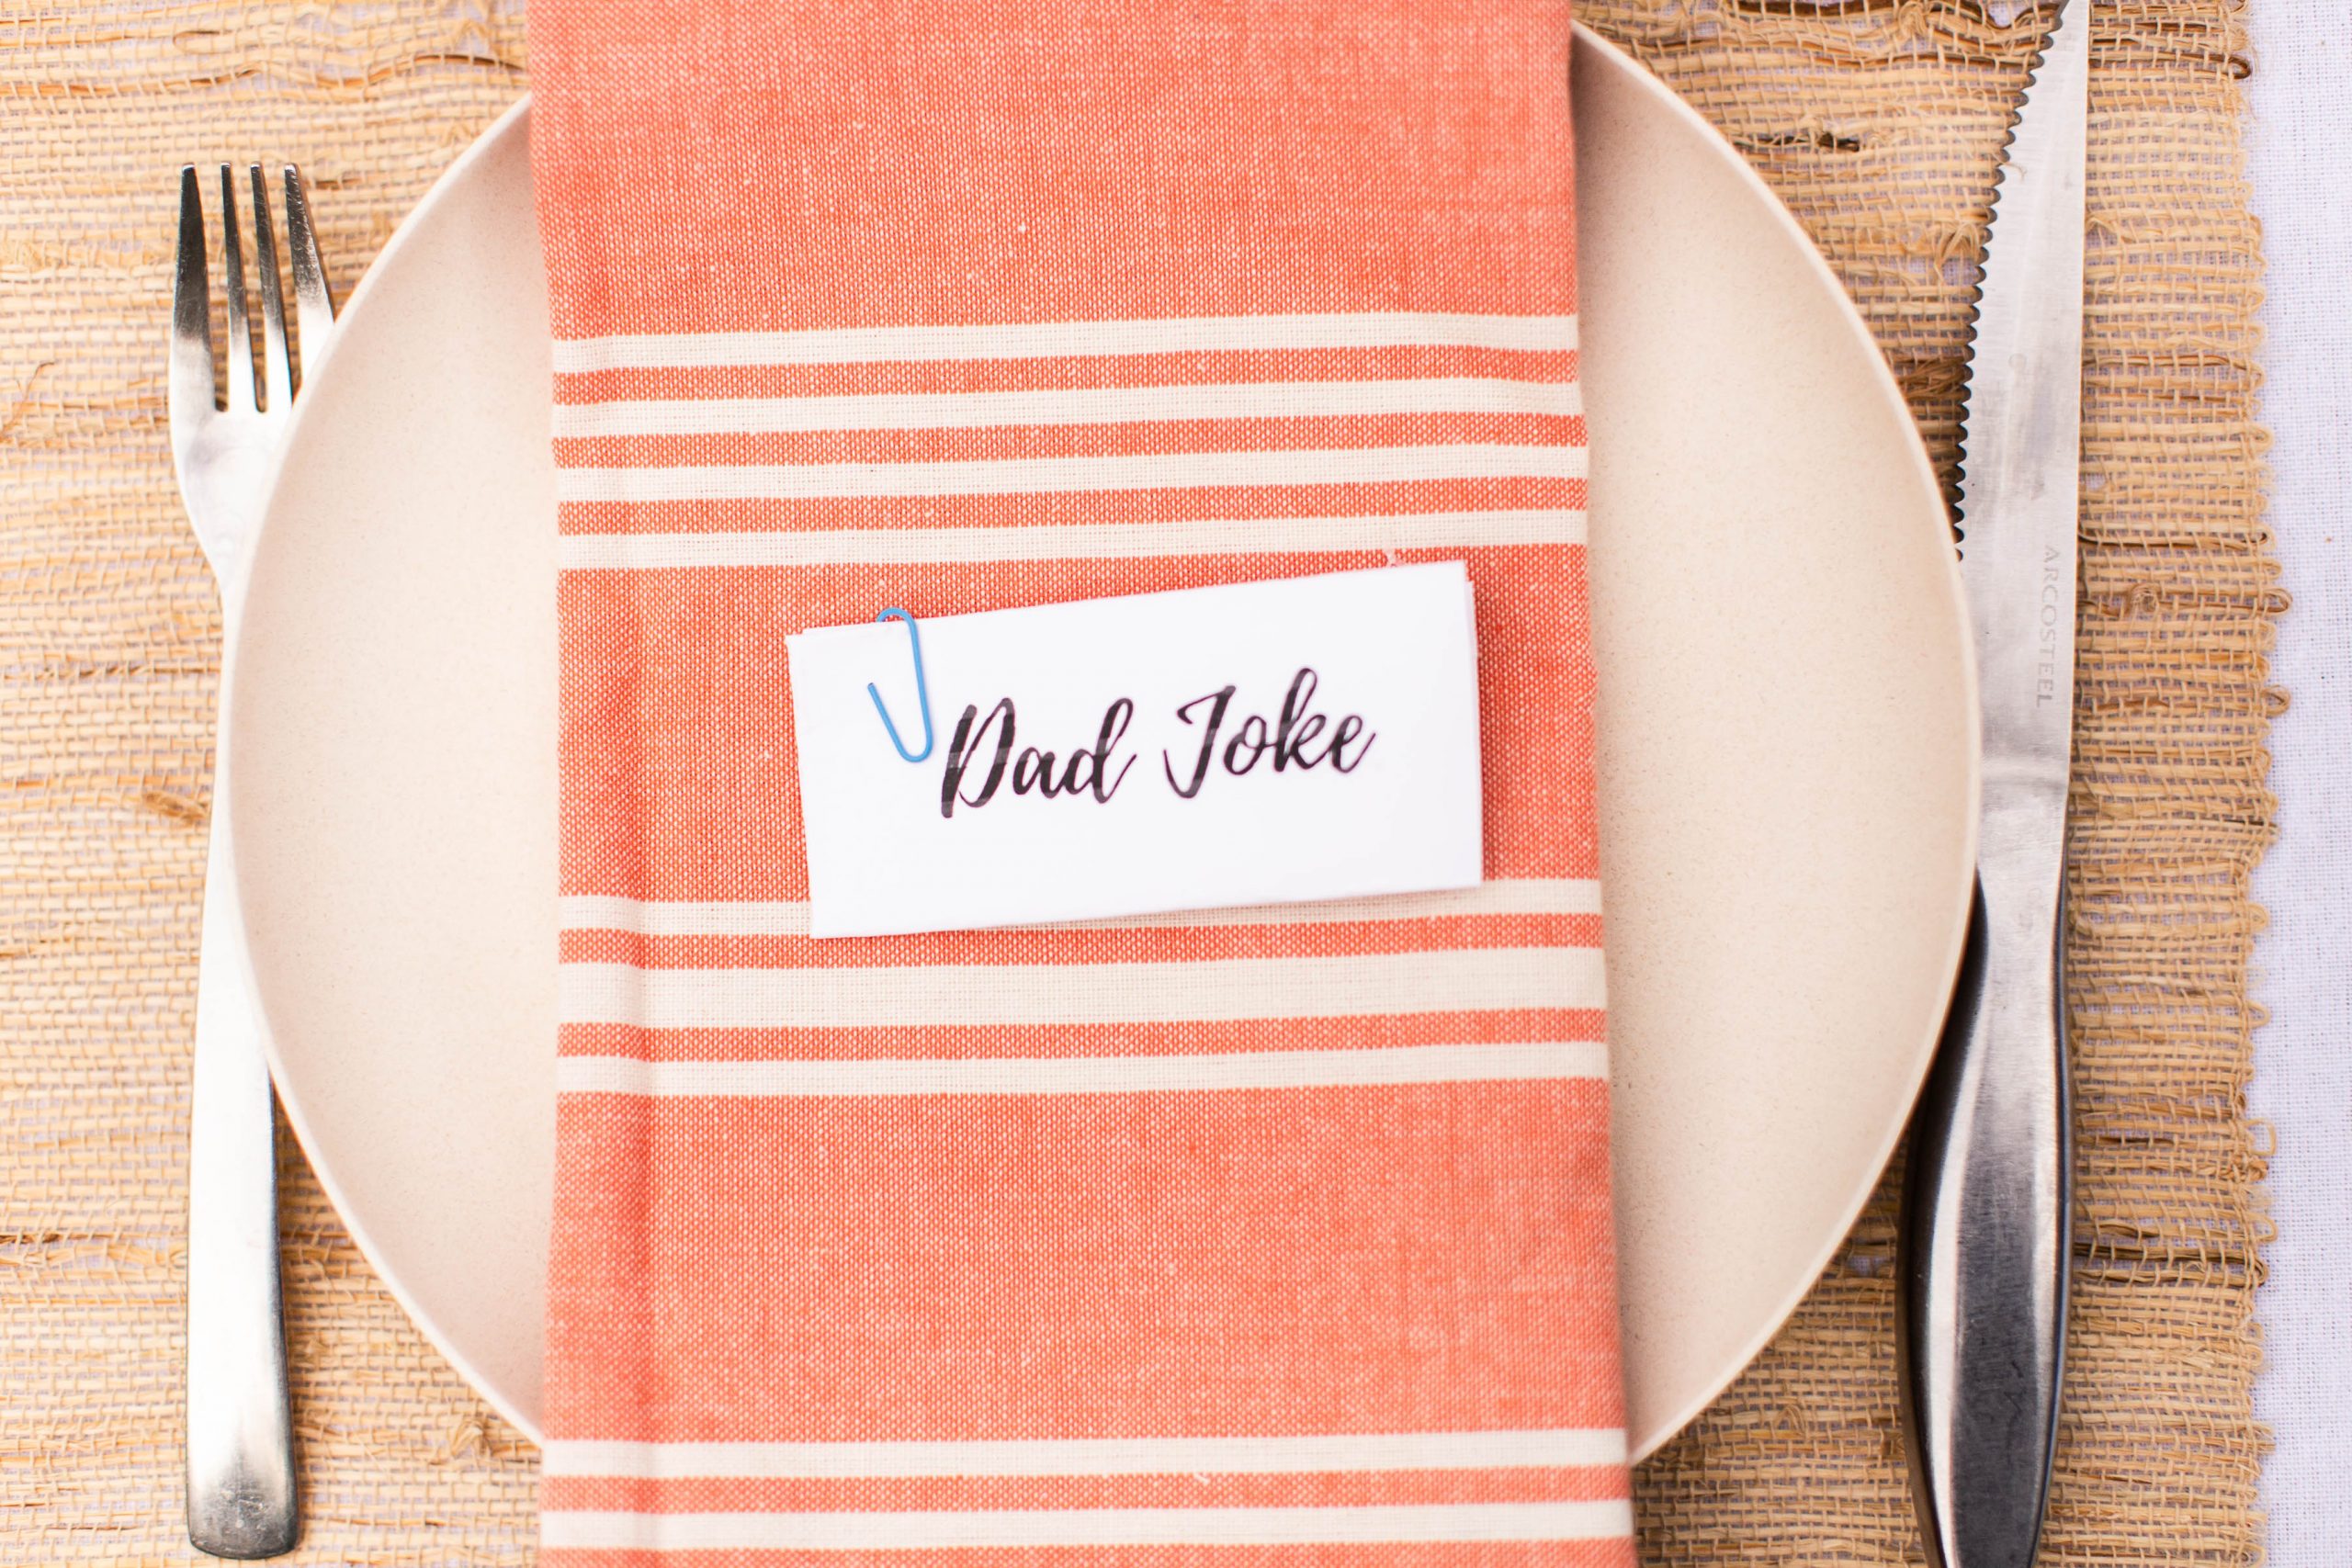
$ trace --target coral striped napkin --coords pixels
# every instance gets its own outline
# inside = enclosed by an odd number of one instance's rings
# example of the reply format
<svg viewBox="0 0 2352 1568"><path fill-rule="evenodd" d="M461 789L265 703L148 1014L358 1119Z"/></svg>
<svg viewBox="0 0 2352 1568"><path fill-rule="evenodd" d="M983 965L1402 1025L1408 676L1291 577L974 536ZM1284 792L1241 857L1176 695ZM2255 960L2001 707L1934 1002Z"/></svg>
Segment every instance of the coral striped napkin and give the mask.
<svg viewBox="0 0 2352 1568"><path fill-rule="evenodd" d="M859 0L537 0L535 163L554 316L562 532L562 959L558 1195L548 1309L543 1542L551 1563L1598 1563L1632 1560L1611 1256L1567 102L1567 16L1551 0L984 0L944 10ZM1461 559L1476 588L1487 881L1469 891L986 932L815 942L808 932L785 637L901 605L921 616L1402 562ZM1415 1051L1412 1075L1351 1071L1366 1053Z"/></svg>

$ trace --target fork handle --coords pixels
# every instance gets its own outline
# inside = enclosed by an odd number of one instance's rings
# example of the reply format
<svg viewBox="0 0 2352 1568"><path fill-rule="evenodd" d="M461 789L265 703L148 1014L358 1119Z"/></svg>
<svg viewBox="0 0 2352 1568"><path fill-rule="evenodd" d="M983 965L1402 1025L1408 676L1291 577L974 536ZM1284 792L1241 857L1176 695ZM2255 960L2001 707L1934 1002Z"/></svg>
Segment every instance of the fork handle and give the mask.
<svg viewBox="0 0 2352 1568"><path fill-rule="evenodd" d="M2056 876L2022 875L1991 857L1982 863L1963 961L1939 1055L1912 1123L1900 1222L1898 1375L1915 1497L1927 1559L1934 1568L2030 1568L2042 1525L2053 1450L2062 1376L2070 1258L2071 1148L2061 953L2063 891Z"/></svg>
<svg viewBox="0 0 2352 1568"><path fill-rule="evenodd" d="M214 1556L252 1560L290 1551L298 1533L288 1373L281 1309L274 1100L231 849L226 763L216 771L205 888L193 1072L188 1192L187 1386L187 1518L191 1544Z"/></svg>

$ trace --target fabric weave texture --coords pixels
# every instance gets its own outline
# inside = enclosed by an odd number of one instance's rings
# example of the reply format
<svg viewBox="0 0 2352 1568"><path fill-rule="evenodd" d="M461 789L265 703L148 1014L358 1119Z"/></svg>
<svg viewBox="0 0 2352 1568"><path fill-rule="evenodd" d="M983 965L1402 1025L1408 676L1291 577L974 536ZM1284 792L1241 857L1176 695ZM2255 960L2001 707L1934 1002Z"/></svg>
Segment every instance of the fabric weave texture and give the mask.
<svg viewBox="0 0 2352 1568"><path fill-rule="evenodd" d="M603 1563L708 1551L741 1562L954 1552L959 1562L1378 1561L1620 1563L1632 1558L1611 1247L1583 515L1566 7L1558 4L981 5L934 26L893 6L553 1L534 13L534 158L555 329L562 560L562 1021L542 1542L551 1562ZM1035 929L813 941L784 638L901 605L918 617L1414 561L1466 561L1477 602L1487 882L1467 892ZM1461 1066L1405 1084L1348 1067L1348 1055L1405 1049ZM1234 1054L1282 1058L1250 1088L1213 1065Z"/></svg>

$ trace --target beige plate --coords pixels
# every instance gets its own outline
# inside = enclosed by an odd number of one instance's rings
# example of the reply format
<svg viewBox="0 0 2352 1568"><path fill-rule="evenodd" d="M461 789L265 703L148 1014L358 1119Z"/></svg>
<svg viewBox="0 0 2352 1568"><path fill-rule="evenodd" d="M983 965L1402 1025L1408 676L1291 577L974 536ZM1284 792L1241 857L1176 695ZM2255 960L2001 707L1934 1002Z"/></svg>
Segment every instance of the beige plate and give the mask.
<svg viewBox="0 0 2352 1568"><path fill-rule="evenodd" d="M1591 413L1591 588L1602 684L1600 775L1631 1435L1646 1452L1717 1393L1783 1321L1838 1244L1891 1150L1928 1058L1959 946L1973 843L1973 694L1942 502L1896 389L1863 327L1793 223L1726 143L1624 56L1580 33L1575 80L1583 243L1584 378ZM549 1190L555 1002L556 618L548 333L522 112L491 130L417 209L353 299L333 354L301 404L256 565L231 732L240 864L287 1110L360 1246L436 1345L519 1427L536 1428Z"/></svg>

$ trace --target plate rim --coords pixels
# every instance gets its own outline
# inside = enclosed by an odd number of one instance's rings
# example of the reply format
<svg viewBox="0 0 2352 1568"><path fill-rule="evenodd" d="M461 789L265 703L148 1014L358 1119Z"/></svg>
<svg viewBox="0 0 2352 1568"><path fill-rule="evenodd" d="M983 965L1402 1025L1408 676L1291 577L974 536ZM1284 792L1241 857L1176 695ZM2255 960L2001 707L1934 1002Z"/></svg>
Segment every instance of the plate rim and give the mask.
<svg viewBox="0 0 2352 1568"><path fill-rule="evenodd" d="M1882 401L1897 412L1913 435L1905 454L1916 479L1939 498L1944 490L1891 366L1847 288L1786 203L1722 131L1634 56L1581 22L1571 23L1576 43L1630 73L1643 91L1685 126L1699 131L1762 205L1804 257L1804 265L1829 292L1847 333L1865 353ZM1741 1346L1735 1364L1663 1422L1655 1439L1629 1448L1629 1464L1639 1464L1675 1438L1746 1372L1792 1320L1847 1240L1882 1180L1913 1119L1908 1111L1886 1130L1866 1176L1842 1204L1843 1218L1758 1332ZM1982 729L1971 727L1964 749L1966 812L1960 837L1961 861L1940 976L1947 992L1961 968L1974 892L1981 816ZM1916 1106L1937 1054L1944 1020L1939 1012L1921 1041L1913 1043L1908 1105ZM1941 581L1949 605L1963 632L1972 624L1956 550L1948 556ZM1973 640L1962 636L1959 671L1966 713L1982 713Z"/></svg>
<svg viewBox="0 0 2352 1568"><path fill-rule="evenodd" d="M268 1024L268 1004L256 980L249 980L264 1019L263 1044L276 1099L311 1171L376 1279L387 1289L410 1322L458 1374L469 1390L537 1448L545 1447L539 1423L528 1419L414 1296L395 1270L325 1158L300 1096L289 1089L302 1075L289 1073L277 1031ZM306 368L299 391L307 394L321 381L334 378L338 360L332 346L344 323L367 305L391 262L404 253L427 219L480 163L487 161L507 138L526 126L534 96L526 91L494 118L436 177L400 221L335 310L336 333L329 334L329 350ZM269 462L254 559L259 560L288 459L300 448L320 399L298 395L285 434ZM224 661L218 745L230 746L235 733L230 716L235 695L234 671L243 663L241 648L236 657Z"/></svg>
<svg viewBox="0 0 2352 1568"><path fill-rule="evenodd" d="M1941 486L1906 402L1874 335L1828 262L1781 198L1717 128L1635 57L1580 21L1572 25L1574 43L1635 85L1647 99L1710 142L1718 161L1760 202L1829 297L1849 338L1868 363L1879 399L1913 432L1905 458L1928 493L1941 496ZM355 1212L308 1119L275 1032L265 1027L264 1044L280 1106L315 1178L370 1269L422 1335L480 1397L537 1448L545 1442L538 1422L527 1419L413 1295L386 1258L366 1219ZM1812 1292L1878 1186L1911 1118L1907 1111L1891 1122L1866 1172L1840 1206L1841 1218L1784 1296L1715 1378L1647 1433L1629 1433L1628 1463L1639 1464L1674 1438L1745 1372ZM399 223L345 297L337 312L338 324L365 309L381 277L473 168L526 129L535 96L526 91L492 120L435 178ZM1947 985L1961 962L1973 886L1981 781L1980 735L1971 727L1963 750L1966 812L1958 835L1959 857L1941 974ZM298 399L285 436L272 460L261 513L266 525L276 510L277 484L290 455L302 448L315 399ZM1943 1020L1939 1011L1910 1046L1906 1106L1915 1102L1932 1063ZM1973 643L1962 637L1957 670L1967 713L1979 708ZM1957 558L1947 560L1941 588L1958 625L1969 625ZM225 663L220 735L227 741L236 658ZM305 378L306 387L336 374L332 347Z"/></svg>

